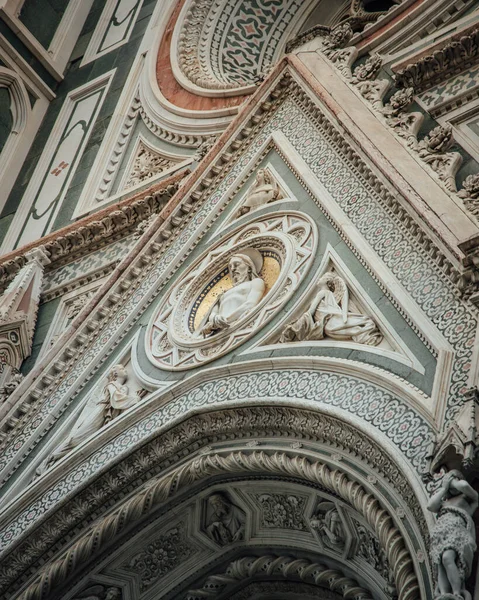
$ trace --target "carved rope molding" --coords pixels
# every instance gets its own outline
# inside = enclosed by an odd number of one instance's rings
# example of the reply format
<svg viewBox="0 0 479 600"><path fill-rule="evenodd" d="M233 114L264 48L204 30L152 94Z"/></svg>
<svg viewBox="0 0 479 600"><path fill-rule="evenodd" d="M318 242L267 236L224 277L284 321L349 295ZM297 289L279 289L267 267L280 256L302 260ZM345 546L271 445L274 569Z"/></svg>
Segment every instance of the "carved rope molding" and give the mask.
<svg viewBox="0 0 479 600"><path fill-rule="evenodd" d="M306 559L300 559L290 556L266 555L264 556L248 556L232 562L223 573L209 577L201 589L188 591L185 600L201 600L205 598L215 598L239 582L254 580L256 576L264 576L305 581L342 594L344 598L356 600L373 600L369 591L361 587L356 580L347 577L339 570L333 569L322 563L316 563Z"/></svg>
<svg viewBox="0 0 479 600"><path fill-rule="evenodd" d="M292 458L281 451L268 456L265 452L254 452L247 454L240 452L233 452L226 456L214 454L197 458L175 469L167 475L151 482L136 494L94 525L66 551L51 563L46 565L35 579L20 596L18 600L43 600L51 597L51 593L71 577L77 570L93 558L130 524L143 518L153 510L182 490L203 479L225 474L269 474L294 477L323 486L328 491L338 495L362 515L373 529L385 552L393 572L399 600L416 600L419 594L419 587L412 560L401 533L394 524L393 518L380 504L378 500L358 483L349 479L346 474L338 470L332 470L319 461L313 462L303 457L296 456Z"/></svg>
<svg viewBox="0 0 479 600"><path fill-rule="evenodd" d="M330 34L325 36L321 50L323 54L337 69L351 86L357 89L360 95L373 106L378 115L401 141L416 152L421 161L429 166L434 176L448 192L460 197L466 209L473 217L478 218L479 212L479 175L470 176L464 183L462 188L457 194L456 175L462 162L461 154L448 151L454 142L451 127L437 126L419 142L418 135L423 118L421 113L408 111L417 91L412 82L396 78L396 86L400 88L385 106L383 99L393 84L387 80L377 78L382 63L378 55L373 55L353 70L352 67L358 56L358 51L354 46L342 47L342 40L334 39L334 29ZM474 35L479 37L479 29Z"/></svg>
<svg viewBox="0 0 479 600"><path fill-rule="evenodd" d="M41 566L46 552L59 553L70 538L73 531L80 532L86 524L91 523L111 507L118 495L130 489L138 489L152 478L174 464L178 456L187 457L197 450L201 452L220 439L233 441L266 438L303 440L305 445L312 442L326 445L350 455L352 462L361 461L380 475L392 486L412 515L423 540L428 540L428 529L420 504L412 487L400 469L381 446L365 434L343 421L329 415L308 410L281 406L249 406L241 408L230 408L193 416L158 436L88 483L86 487L76 488L76 494L60 506L40 525L33 530L19 518L11 517L7 519L11 527L18 528L25 532L23 539L17 540L15 548L1 560L0 577L0 590L19 582L27 569L33 571ZM63 463L61 468L67 475L83 470L81 465L76 469ZM52 486L46 478L42 486L54 491L57 477L54 468L50 473L55 482ZM31 500L25 513L35 504Z"/></svg>

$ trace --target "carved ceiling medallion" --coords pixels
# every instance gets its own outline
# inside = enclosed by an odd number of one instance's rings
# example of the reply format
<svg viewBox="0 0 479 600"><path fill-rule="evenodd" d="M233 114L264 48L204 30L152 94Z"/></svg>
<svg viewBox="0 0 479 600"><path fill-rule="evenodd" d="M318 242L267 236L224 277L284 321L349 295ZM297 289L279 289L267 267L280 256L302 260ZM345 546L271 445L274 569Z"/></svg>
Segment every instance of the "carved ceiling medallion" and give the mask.
<svg viewBox="0 0 479 600"><path fill-rule="evenodd" d="M215 359L234 348L252 336L275 315L295 290L310 266L317 240L316 229L312 221L306 215L291 212L259 218L236 230L209 250L196 262L162 302L149 325L146 337L146 352L151 362L158 367L169 370L185 370Z"/></svg>

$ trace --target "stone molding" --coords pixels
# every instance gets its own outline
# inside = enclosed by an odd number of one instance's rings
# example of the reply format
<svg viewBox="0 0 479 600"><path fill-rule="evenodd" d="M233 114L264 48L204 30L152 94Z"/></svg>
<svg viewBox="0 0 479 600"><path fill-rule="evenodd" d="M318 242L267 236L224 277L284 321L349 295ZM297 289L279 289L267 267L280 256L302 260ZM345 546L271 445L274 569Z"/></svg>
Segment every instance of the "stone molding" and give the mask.
<svg viewBox="0 0 479 600"><path fill-rule="evenodd" d="M357 581L344 575L340 570L332 569L323 563L315 563L307 559L303 559L290 556L271 555L263 556L245 556L229 564L225 571L220 574L209 576L201 589L187 591L186 600L194 600L213 599L224 593L236 584L250 580L254 581L258 575L262 578L267 577L305 581L341 594L345 598L357 600L373 600L372 595L365 589L360 586Z"/></svg>
<svg viewBox="0 0 479 600"><path fill-rule="evenodd" d="M324 38L320 50L335 66L352 87L375 109L378 117L384 121L387 126L415 152L420 160L430 167L432 175L441 182L446 190L460 198L464 198L464 207L474 218L479 210L477 202L470 190L475 184L471 176L467 181L465 190L457 193L456 175L462 162L462 156L457 152L450 152L449 148L454 144L451 127L437 126L422 139L418 141L418 134L423 118L421 114L416 112L411 113L408 109L412 102L415 88L404 83L404 95L400 90L393 95L388 103L384 106L383 99L392 84L388 81L377 77L381 65L379 56L370 56L366 62L353 70L353 65L358 55L358 50L354 46L343 48L343 40L352 37L343 33L345 26L341 25L336 28L341 31L341 36L334 37L334 31ZM461 289L465 289L461 279L460 281Z"/></svg>
<svg viewBox="0 0 479 600"><path fill-rule="evenodd" d="M5 287L26 263L26 253L21 253L42 245L49 254L51 263L48 270L52 269L68 262L118 238L126 236L133 231L137 224L162 210L179 187L179 180L186 174L182 172L161 183L159 189L141 192L142 197L136 196L84 219L73 225L59 230L43 238L36 243L31 244L5 256L0 264L0 287Z"/></svg>
<svg viewBox="0 0 479 600"><path fill-rule="evenodd" d="M61 549L62 540L72 528L92 521L109 509L113 500L126 489L138 489L154 475L160 474L180 456L190 456L196 452L205 453L213 452L212 444L219 440L240 441L274 437L279 440L297 440L289 445L296 451L312 442L327 445L335 450L335 455L347 458L350 465L360 460L360 468L352 467L354 472L368 470L380 475L395 491L399 503L406 507L425 541L428 536L428 529L423 511L414 490L399 466L383 447L366 433L357 429L352 425L334 416L312 410L279 406L250 406L224 409L192 416L148 442L93 479L82 478L88 484L74 496L70 495L55 511L51 511L45 521L32 530L24 524L15 524L25 533L3 559L0 574L0 583L18 577L26 556L31 561L40 560L48 548ZM48 471L42 479L42 494L57 479L56 468ZM15 511L32 510L26 492L22 500L23 507L15 502ZM70 472L75 456L70 455L70 461L62 461L61 471ZM18 562L17 556L24 557L23 561ZM7 519L12 523L13 515Z"/></svg>
<svg viewBox="0 0 479 600"><path fill-rule="evenodd" d="M223 456L216 454L204 455L175 468L167 475L150 481L141 489L104 517L96 522L54 560L41 568L39 573L22 593L18 600L42 600L48 598L52 591L61 585L89 560L93 558L130 525L141 520L153 510L196 482L220 475L259 474L284 475L322 486L325 490L337 495L361 514L372 528L386 554L393 573L400 600L415 600L419 592L419 585L414 569L414 562L407 549L407 545L393 518L373 494L342 471L328 468L325 464L297 455L292 457L282 452L276 452L270 455L261 451L246 452L238 451ZM5 569L2 579L5 584Z"/></svg>
<svg viewBox="0 0 479 600"><path fill-rule="evenodd" d="M395 77L396 85L401 88L406 87L413 87L416 94L421 92L445 80L451 75L460 71L470 66L479 60L479 28L475 25L467 31L463 31L451 36L450 41L446 41L445 45L442 39L440 43L442 47L435 49L433 48L431 53L422 56L416 61L397 71ZM409 61L415 59L410 57Z"/></svg>

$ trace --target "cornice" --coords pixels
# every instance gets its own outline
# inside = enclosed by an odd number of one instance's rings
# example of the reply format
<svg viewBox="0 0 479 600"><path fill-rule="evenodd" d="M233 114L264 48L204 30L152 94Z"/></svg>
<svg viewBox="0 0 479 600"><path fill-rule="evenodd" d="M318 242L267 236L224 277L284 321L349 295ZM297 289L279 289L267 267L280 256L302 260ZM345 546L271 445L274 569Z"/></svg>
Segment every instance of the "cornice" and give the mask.
<svg viewBox="0 0 479 600"><path fill-rule="evenodd" d="M46 271L50 271L79 257L127 235L142 221L163 209L179 187L179 183L191 170L185 169L180 172L129 198L125 199L42 238L7 254L0 259L0 288L4 288L15 276L26 263L26 253L41 246L48 254L51 261Z"/></svg>
<svg viewBox="0 0 479 600"><path fill-rule="evenodd" d="M414 56L410 56L404 61L392 65L392 70L396 73L395 78L396 85L401 88L412 87L416 94L442 82L452 75L462 71L479 61L479 27L474 24L427 48Z"/></svg>

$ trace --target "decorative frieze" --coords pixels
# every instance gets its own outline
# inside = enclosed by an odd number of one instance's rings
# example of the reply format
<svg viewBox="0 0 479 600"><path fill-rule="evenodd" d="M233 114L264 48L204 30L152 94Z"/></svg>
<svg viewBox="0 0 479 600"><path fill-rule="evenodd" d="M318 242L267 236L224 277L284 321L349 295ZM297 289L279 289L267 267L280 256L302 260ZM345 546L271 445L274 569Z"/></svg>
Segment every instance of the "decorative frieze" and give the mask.
<svg viewBox="0 0 479 600"><path fill-rule="evenodd" d="M475 27L465 35L459 35L442 47L412 63L396 73L395 79L398 87L413 87L416 93L420 92L447 79L449 75L459 72L478 60L479 50L479 28Z"/></svg>
<svg viewBox="0 0 479 600"><path fill-rule="evenodd" d="M49 256L52 265L61 263L62 259L66 262L71 262L72 258L81 254L85 254L96 246L105 243L118 235L125 235L134 228L136 224L161 210L178 188L178 182L174 181L159 189L152 194L129 203L118 206L97 220L89 220L84 224L80 223L78 227L69 228L67 232L62 235L61 229L59 235L45 240L44 247ZM6 286L26 263L25 255L17 255L16 257L0 264L0 286Z"/></svg>

